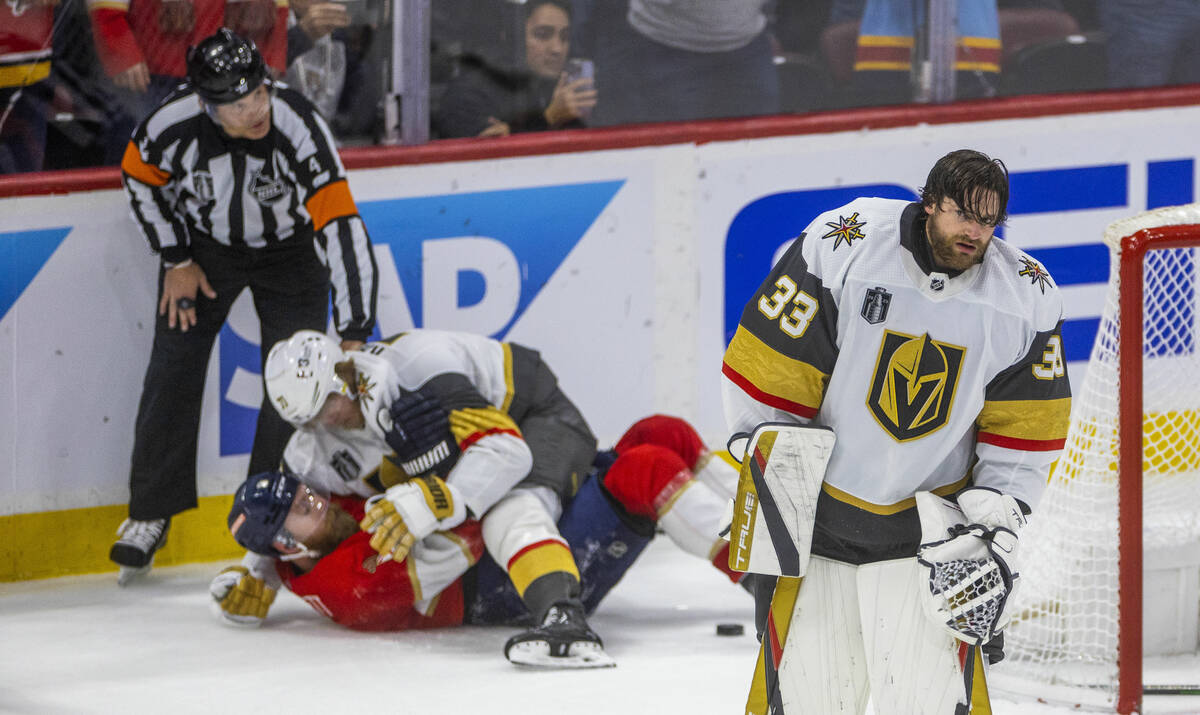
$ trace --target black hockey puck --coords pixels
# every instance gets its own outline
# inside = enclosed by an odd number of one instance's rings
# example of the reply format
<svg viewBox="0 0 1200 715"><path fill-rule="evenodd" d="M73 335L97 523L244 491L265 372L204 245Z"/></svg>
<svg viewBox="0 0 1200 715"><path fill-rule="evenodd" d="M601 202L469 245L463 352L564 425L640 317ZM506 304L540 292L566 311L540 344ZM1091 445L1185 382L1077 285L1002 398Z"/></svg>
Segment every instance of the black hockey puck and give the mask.
<svg viewBox="0 0 1200 715"><path fill-rule="evenodd" d="M744 626L739 623L721 623L716 625L716 633L720 636L740 636L744 634Z"/></svg>

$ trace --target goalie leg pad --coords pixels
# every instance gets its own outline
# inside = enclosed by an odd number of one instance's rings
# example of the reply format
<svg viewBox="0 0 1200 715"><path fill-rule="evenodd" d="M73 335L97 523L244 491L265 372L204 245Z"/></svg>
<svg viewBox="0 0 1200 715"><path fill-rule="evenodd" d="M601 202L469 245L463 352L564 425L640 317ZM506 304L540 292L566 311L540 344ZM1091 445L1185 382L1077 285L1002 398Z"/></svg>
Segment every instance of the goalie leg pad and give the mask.
<svg viewBox="0 0 1200 715"><path fill-rule="evenodd" d="M928 618L920 591L925 570L911 558L862 565L858 569L857 580L862 628L873 703L876 715L950 715L965 702L964 673L959 657L959 645L967 647Z"/></svg>
<svg viewBox="0 0 1200 715"><path fill-rule="evenodd" d="M827 428L774 423L759 425L749 439L742 462L730 533L729 565L733 570L771 575L797 577L803 576L808 562L818 497L835 440L834 433Z"/></svg>
<svg viewBox="0 0 1200 715"><path fill-rule="evenodd" d="M776 629L786 625L786 636L777 668L779 695L785 713L819 713L833 715L861 715L865 710L869 694L867 660L863 645L863 631L858 617L859 599L855 566L813 556L806 576L801 582L789 624L775 624Z"/></svg>

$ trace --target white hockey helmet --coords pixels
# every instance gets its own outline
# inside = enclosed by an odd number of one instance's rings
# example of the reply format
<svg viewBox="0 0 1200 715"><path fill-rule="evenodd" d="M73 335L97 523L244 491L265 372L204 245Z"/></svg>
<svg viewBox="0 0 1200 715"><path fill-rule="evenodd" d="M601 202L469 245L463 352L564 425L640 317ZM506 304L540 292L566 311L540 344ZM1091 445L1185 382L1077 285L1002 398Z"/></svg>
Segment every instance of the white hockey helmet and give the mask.
<svg viewBox="0 0 1200 715"><path fill-rule="evenodd" d="M334 393L350 396L352 392L349 386L336 374L335 365L346 358L338 342L323 333L311 330L302 330L274 345L268 355L264 371L267 392L273 405L282 418L293 424L300 425L312 420L319 413L329 394Z"/></svg>

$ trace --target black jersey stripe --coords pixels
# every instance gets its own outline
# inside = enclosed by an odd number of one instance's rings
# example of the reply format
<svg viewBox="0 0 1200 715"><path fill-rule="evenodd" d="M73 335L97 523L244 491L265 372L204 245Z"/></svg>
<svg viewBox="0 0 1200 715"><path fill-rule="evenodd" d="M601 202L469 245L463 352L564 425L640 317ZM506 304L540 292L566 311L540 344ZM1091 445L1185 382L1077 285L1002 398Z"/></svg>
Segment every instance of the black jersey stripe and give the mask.
<svg viewBox="0 0 1200 715"><path fill-rule="evenodd" d="M354 238L353 222L358 219L347 220L343 219L334 221L337 227L337 237L340 247L341 260L346 281L347 299L350 309L349 323L356 325L361 325L366 316L363 307L363 298L361 288L361 279L357 262L357 253L354 249Z"/></svg>
<svg viewBox="0 0 1200 715"><path fill-rule="evenodd" d="M246 161L244 153L234 152L232 156L232 171L234 182L234 186L228 210L228 243L233 244L245 244L243 214L243 198L245 191L245 180Z"/></svg>

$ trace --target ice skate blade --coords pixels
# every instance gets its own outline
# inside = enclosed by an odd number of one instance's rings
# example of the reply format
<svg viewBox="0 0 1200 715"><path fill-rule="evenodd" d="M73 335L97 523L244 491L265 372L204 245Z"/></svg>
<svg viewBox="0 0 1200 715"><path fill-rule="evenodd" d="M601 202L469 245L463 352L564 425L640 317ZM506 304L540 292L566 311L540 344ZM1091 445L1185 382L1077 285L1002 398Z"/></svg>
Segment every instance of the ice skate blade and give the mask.
<svg viewBox="0 0 1200 715"><path fill-rule="evenodd" d="M117 582L119 587L125 587L140 579L145 575L150 572L152 565L148 564L144 567L135 567L121 566L118 576Z"/></svg>
<svg viewBox="0 0 1200 715"><path fill-rule="evenodd" d="M156 554L151 554L149 561L143 566L137 567L121 565L118 577L118 587L125 587L141 578L151 571Z"/></svg>
<svg viewBox="0 0 1200 715"><path fill-rule="evenodd" d="M545 669L577 669L615 667L616 663L597 643L582 641L571 644L567 656L551 656L549 642L542 640L531 640L512 645L506 654L511 663L522 666Z"/></svg>

